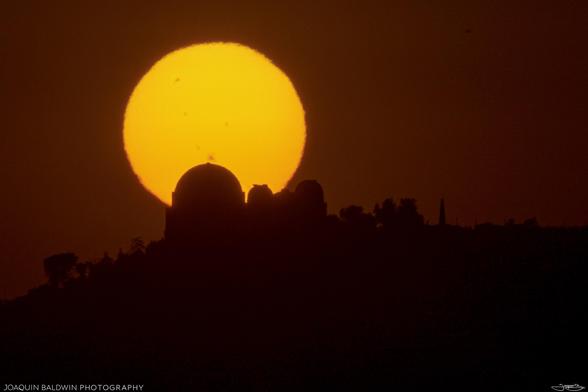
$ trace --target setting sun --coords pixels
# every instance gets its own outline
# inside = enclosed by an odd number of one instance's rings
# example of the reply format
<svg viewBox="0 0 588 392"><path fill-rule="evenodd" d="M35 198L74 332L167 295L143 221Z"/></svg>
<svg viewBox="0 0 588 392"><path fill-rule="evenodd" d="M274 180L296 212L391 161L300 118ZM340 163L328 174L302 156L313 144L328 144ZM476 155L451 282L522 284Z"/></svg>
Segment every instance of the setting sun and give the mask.
<svg viewBox="0 0 588 392"><path fill-rule="evenodd" d="M145 74L133 91L126 109L124 124L124 147L131 165L144 187L166 204L171 204L171 195L179 178L193 166L208 162L224 166L235 174L246 192L255 184L266 184L275 192L285 187L299 165L305 144L306 130L303 107L295 89L288 77L266 57L250 48L235 43L207 43L182 48L163 57Z"/></svg>

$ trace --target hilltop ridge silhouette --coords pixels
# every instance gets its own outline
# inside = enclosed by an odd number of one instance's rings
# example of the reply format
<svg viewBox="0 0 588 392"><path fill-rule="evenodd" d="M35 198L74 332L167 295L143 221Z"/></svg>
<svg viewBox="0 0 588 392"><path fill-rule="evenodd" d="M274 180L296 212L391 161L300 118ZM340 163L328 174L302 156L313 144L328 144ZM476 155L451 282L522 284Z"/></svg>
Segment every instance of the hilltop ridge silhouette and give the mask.
<svg viewBox="0 0 588 392"><path fill-rule="evenodd" d="M541 228L536 220L502 225L483 224L469 229L446 223L445 201L441 199L439 224L426 224L414 199L386 199L369 211L354 205L341 209L339 216L328 214L323 189L316 180L302 181L293 192L285 189L274 194L266 185L254 185L246 198L236 177L222 166L207 164L190 169L177 183L171 206L166 209L166 227L163 239L146 244L139 238L133 239L128 250L96 262L80 261L74 253L51 255L42 264L49 282L0 307L0 334L4 374L20 382L117 382L146 384L146 390L280 390L372 390L390 388L415 390L448 389L479 390L548 388L559 383L582 382L586 336L588 229Z"/></svg>

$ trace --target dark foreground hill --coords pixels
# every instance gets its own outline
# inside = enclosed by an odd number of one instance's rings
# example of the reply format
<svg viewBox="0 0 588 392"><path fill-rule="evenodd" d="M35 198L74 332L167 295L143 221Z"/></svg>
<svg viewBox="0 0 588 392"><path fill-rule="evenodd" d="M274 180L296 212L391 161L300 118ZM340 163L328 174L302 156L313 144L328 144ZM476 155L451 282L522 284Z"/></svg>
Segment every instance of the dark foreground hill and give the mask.
<svg viewBox="0 0 588 392"><path fill-rule="evenodd" d="M588 383L586 363L588 320L588 229L544 229L533 226L482 226L472 229L444 226L421 226L407 230L389 230L357 220L329 220L309 226L269 231L253 230L231 238L204 238L180 247L163 240L118 256L115 261L107 258L86 268L77 268L79 277L35 288L28 295L1 305L0 320L3 383L141 383L148 390L238 391L367 390L550 390L550 385Z"/></svg>

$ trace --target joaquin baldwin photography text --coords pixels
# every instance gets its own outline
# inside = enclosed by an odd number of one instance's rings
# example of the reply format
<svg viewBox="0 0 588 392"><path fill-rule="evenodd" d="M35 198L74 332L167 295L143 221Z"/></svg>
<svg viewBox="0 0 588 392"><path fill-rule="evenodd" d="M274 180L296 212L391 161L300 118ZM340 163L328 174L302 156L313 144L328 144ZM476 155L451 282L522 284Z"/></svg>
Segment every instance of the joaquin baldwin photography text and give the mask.
<svg viewBox="0 0 588 392"><path fill-rule="evenodd" d="M4 384L2 391L78 391L143 391L144 385L140 384Z"/></svg>

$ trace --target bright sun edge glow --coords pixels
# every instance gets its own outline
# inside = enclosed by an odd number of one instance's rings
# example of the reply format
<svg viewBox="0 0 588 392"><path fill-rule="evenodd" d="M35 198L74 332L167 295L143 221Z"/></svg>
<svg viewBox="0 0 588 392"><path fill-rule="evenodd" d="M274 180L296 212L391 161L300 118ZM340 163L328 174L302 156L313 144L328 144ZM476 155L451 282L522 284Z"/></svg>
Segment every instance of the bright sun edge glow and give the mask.
<svg viewBox="0 0 588 392"><path fill-rule="evenodd" d="M143 76L131 95L125 112L123 136L124 147L131 166L145 188L166 204L171 205L171 195L179 178L191 167L208 162L224 166L235 174L246 192L255 184L267 184L274 192L283 189L295 172L301 160L306 140L305 113L295 88L286 75L267 58L254 50L240 44L216 42L189 46L175 51L163 57Z"/></svg>

